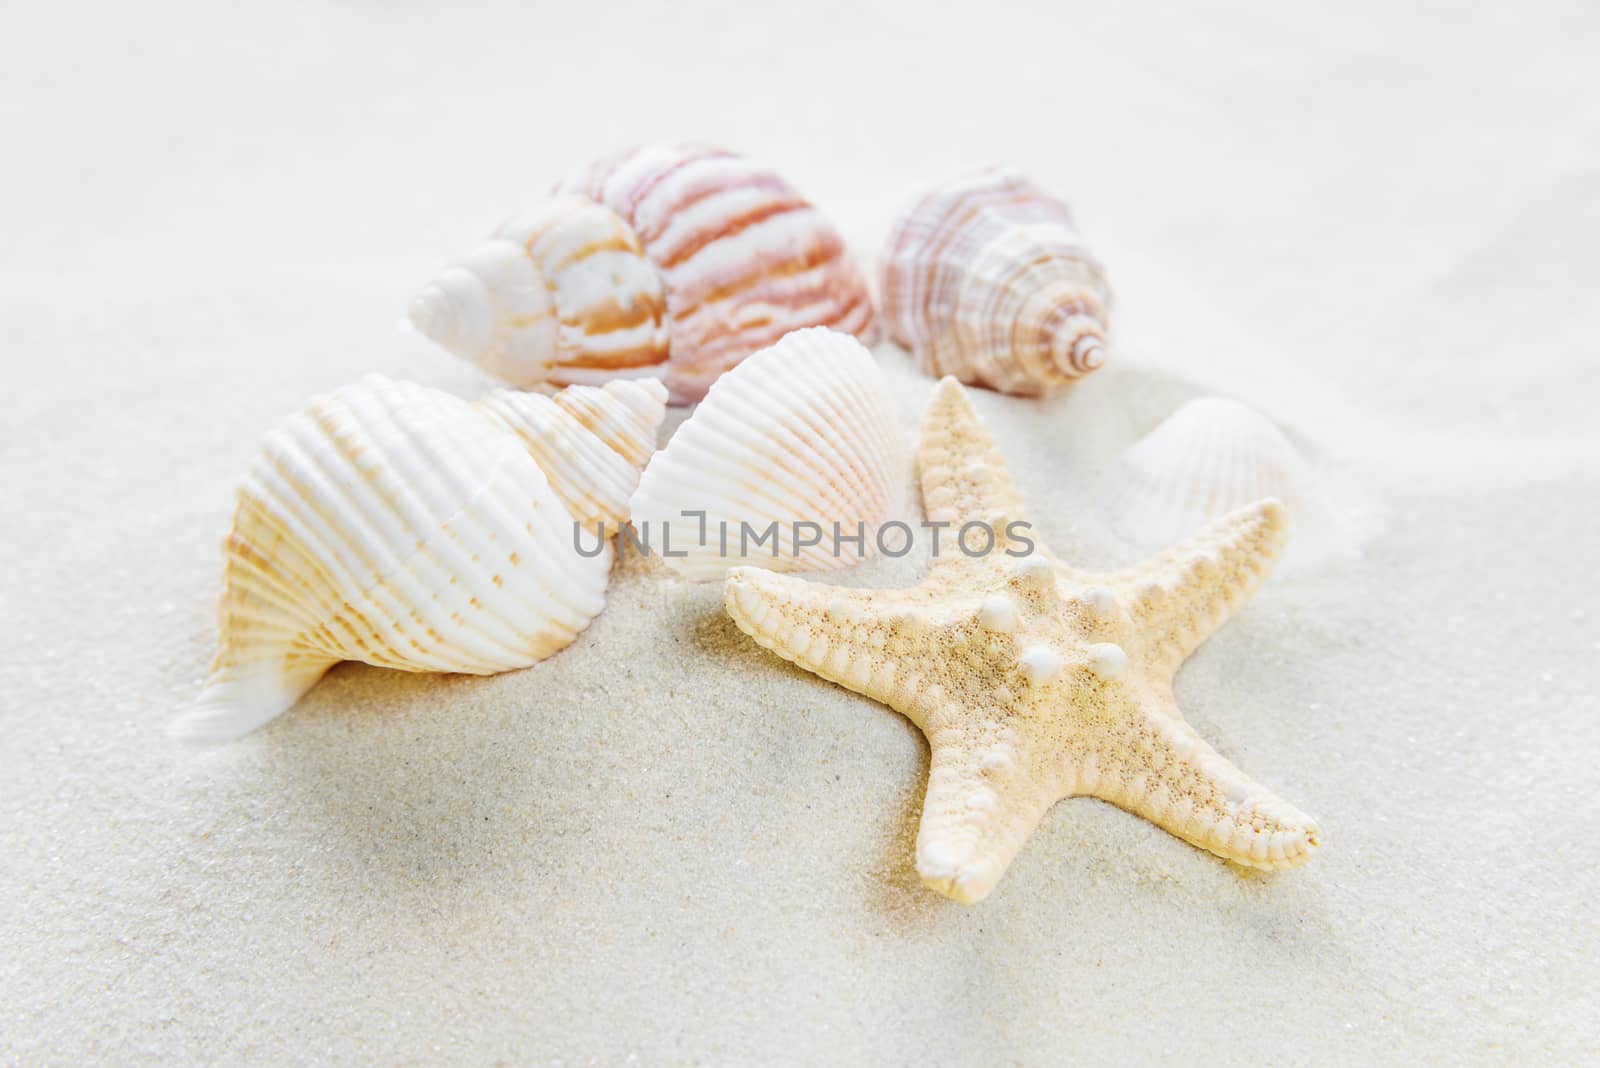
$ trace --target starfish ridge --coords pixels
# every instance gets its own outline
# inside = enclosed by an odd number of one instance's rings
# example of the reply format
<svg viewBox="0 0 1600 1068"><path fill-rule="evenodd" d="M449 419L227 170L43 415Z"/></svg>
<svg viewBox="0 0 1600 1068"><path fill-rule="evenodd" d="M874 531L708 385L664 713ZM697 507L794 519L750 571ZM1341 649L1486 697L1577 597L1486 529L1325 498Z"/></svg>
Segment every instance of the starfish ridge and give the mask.
<svg viewBox="0 0 1600 1068"><path fill-rule="evenodd" d="M1041 546L1024 556L1021 542L1007 540L1007 524L1025 519L1022 500L993 440L958 383L948 376L939 384L925 417L918 465L927 518L960 527L976 520L996 531L996 550L979 558L952 553L937 558L920 584L906 589L854 589L816 584L750 567L734 568L726 578L725 607L740 628L766 648L820 676L887 705L920 727L931 746L931 769L916 850L916 868L930 888L964 903L978 902L992 890L1045 812L1062 797L1093 796L1115 804L1220 857L1270 870L1304 863L1319 844L1316 822L1250 779L1204 741L1184 719L1173 700L1172 680L1180 664L1255 591L1286 541L1286 516L1278 501L1264 500L1218 519L1188 541L1128 570L1096 575L1060 563Z"/></svg>

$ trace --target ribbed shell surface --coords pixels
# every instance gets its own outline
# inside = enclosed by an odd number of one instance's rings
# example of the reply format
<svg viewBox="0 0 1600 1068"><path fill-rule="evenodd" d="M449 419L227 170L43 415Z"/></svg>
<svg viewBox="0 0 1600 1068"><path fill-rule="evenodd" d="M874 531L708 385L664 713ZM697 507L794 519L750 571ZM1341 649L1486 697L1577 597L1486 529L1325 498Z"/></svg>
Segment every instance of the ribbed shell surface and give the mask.
<svg viewBox="0 0 1600 1068"><path fill-rule="evenodd" d="M675 404L698 401L721 372L799 327L824 326L870 339L873 312L868 292L837 231L819 211L770 168L723 150L697 145L652 145L623 151L582 169L558 185L557 192L584 194L610 207L631 225L661 277L671 329L671 356L666 379Z"/></svg>
<svg viewBox="0 0 1600 1068"><path fill-rule="evenodd" d="M792 333L718 379L703 402L645 469L632 502L632 519L661 552L664 525L670 525L671 550L687 555L662 558L673 569L696 580L720 577L729 567L746 563L781 571L820 570L849 566L874 553L878 526L887 518L903 449L881 372L871 354L852 336L817 327ZM822 544L800 547L795 523L817 523L824 531ZM852 543L835 553L833 524L850 536L867 531L860 554ZM776 521L776 538L758 545L741 537L743 523L759 537ZM699 543L699 519L683 516L685 512L706 512L706 542Z"/></svg>
<svg viewBox="0 0 1600 1068"><path fill-rule="evenodd" d="M571 514L589 530L596 530L602 522L607 535L614 535L628 516L628 503L643 467L654 450L658 429L665 413L666 388L657 380L621 380L599 388L572 386L551 397L540 394L499 390L479 402L479 407L517 434Z"/></svg>
<svg viewBox="0 0 1600 1068"><path fill-rule="evenodd" d="M192 740L222 740L255 728L288 707L335 662L348 659L401 670L488 674L529 665L565 647L602 608L611 552L586 559L575 551L573 521L539 466L516 435L462 400L422 387L373 375L315 400L267 436L262 452L241 486L233 527L224 544L225 572L217 658L197 708L175 731Z"/></svg>
<svg viewBox="0 0 1600 1068"><path fill-rule="evenodd" d="M1284 562L1289 571L1314 563L1339 547L1339 527L1332 515L1313 465L1269 417L1241 403L1224 397L1202 397L1185 404L1121 454L1102 481L1101 497L1113 527L1124 539L1146 548L1165 547L1207 522L1257 500L1274 497L1286 507L1293 534Z"/></svg>
<svg viewBox="0 0 1600 1068"><path fill-rule="evenodd" d="M660 279L630 227L616 213L582 196L556 197L502 224L492 237L443 270L414 300L409 317L422 333L504 381L522 387L557 388L573 384L599 384L615 378L660 378L669 352L665 299Z"/></svg>
<svg viewBox="0 0 1600 1068"><path fill-rule="evenodd" d="M1098 368L1110 297L1101 266L1087 251L1066 205L1014 171L991 169L940 183L916 200L895 222L886 245L882 277L883 314L894 341L911 350L925 372L1020 395L1039 394Z"/></svg>

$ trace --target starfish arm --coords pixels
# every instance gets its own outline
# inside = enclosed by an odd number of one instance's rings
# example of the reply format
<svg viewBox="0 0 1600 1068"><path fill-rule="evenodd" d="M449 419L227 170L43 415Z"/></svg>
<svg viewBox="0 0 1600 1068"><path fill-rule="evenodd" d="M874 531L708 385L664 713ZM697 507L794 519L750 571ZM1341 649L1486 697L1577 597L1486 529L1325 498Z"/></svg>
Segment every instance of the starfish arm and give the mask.
<svg viewBox="0 0 1600 1068"><path fill-rule="evenodd" d="M1153 664L1174 669L1241 607L1265 580L1287 541L1287 516L1282 504L1269 498L1218 518L1193 537L1136 568L1118 573L1111 580L1127 600L1128 610Z"/></svg>
<svg viewBox="0 0 1600 1068"><path fill-rule="evenodd" d="M955 378L947 376L938 383L924 417L917 463L925 510L930 521L950 523L956 529L972 521L987 523L1003 536L1007 523L1025 519L1023 501L1000 451L973 408L965 390Z"/></svg>
<svg viewBox="0 0 1600 1068"><path fill-rule="evenodd" d="M932 756L925 802L916 847L916 869L928 887L965 905L984 899L1000 880L1040 819L1061 795L1054 780L1044 775L1013 747L998 739L985 739L970 732L936 730L929 733Z"/></svg>
<svg viewBox="0 0 1600 1068"><path fill-rule="evenodd" d="M916 662L926 630L923 613L917 610L914 590L855 589L814 583L748 566L731 569L725 579L724 608L737 625L757 643L818 676L894 708L921 725L919 710L921 680L906 666Z"/></svg>
<svg viewBox="0 0 1600 1068"><path fill-rule="evenodd" d="M1116 744L1099 746L1097 758L1076 770L1077 781L1072 792L1098 797L1137 815L1192 844L1233 862L1260 869L1282 869L1305 863L1320 845L1320 830L1314 820L1251 779L1202 739L1173 707L1156 714L1149 713Z"/></svg>

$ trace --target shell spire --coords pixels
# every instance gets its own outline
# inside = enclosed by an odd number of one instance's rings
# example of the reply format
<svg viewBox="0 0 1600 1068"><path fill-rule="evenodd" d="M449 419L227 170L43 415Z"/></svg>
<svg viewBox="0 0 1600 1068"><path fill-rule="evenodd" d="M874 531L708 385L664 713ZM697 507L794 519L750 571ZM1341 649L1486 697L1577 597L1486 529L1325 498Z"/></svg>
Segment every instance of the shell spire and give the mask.
<svg viewBox="0 0 1600 1068"><path fill-rule="evenodd" d="M599 385L613 378L661 378L669 349L663 286L631 227L614 212L584 197L562 196L507 221L488 239L448 266L413 299L408 319L420 333L513 386L555 388L577 384Z"/></svg>
<svg viewBox="0 0 1600 1068"><path fill-rule="evenodd" d="M193 742L223 742L261 726L294 704L333 664L346 659L405 671L489 674L531 665L567 646L602 608L611 559L609 542L581 552L573 520L605 515L632 490L644 440L652 441L665 393L660 383L616 383L563 404L560 395L527 419L503 397L475 405L437 391L374 375L317 398L270 433L240 488L232 528L224 543L224 590L219 609L219 642L209 679L195 707L173 727L174 736ZM570 488L584 468L598 466L600 491L578 498ZM570 413L591 410L605 414L588 422Z"/></svg>
<svg viewBox="0 0 1600 1068"><path fill-rule="evenodd" d="M616 377L657 377L665 382L676 405L698 402L718 375L795 329L822 325L871 340L874 314L867 289L835 227L772 169L730 152L699 145L648 145L605 157L560 182L550 203L500 228L492 239L450 266L413 301L410 319L421 333L516 386L546 388L571 384L597 385Z"/></svg>
<svg viewBox="0 0 1600 1068"><path fill-rule="evenodd" d="M1100 264L1088 253L1067 206L1015 171L989 169L941 183L917 199L897 220L888 239L883 268L883 312L893 339L913 352L925 372L1016 394L1035 395L1069 384L1103 365L1110 295Z"/></svg>
<svg viewBox="0 0 1600 1068"><path fill-rule="evenodd" d="M519 436L575 519L591 532L602 528L614 534L628 516L628 501L637 486L642 469L654 451L657 431L664 417L667 392L659 380L620 381L598 387L573 386L553 396L504 390L494 392L479 402L479 407Z"/></svg>

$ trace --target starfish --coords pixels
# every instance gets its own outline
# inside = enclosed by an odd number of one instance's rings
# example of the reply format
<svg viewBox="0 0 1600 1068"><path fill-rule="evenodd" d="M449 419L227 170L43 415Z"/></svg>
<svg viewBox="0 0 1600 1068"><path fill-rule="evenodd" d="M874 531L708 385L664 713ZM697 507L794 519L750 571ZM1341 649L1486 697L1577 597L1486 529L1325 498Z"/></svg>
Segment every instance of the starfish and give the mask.
<svg viewBox="0 0 1600 1068"><path fill-rule="evenodd" d="M1264 582L1288 535L1282 504L1267 499L1217 519L1193 538L1130 569L1100 575L1065 565L1014 526L1026 520L1021 497L997 447L956 380L946 377L937 387L924 419L917 466L928 520L958 529L980 523L995 534L995 549L981 556L937 553L924 580L907 589L857 589L823 585L751 567L734 568L725 579L725 607L739 627L766 648L823 678L887 705L921 728L931 747L931 767L916 848L916 869L930 888L966 904L988 896L1045 812L1063 797L1090 796L1110 802L1205 850L1245 866L1272 870L1304 863L1319 844L1317 823L1246 776L1200 737L1176 707L1172 686L1178 666Z"/></svg>

